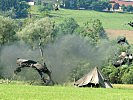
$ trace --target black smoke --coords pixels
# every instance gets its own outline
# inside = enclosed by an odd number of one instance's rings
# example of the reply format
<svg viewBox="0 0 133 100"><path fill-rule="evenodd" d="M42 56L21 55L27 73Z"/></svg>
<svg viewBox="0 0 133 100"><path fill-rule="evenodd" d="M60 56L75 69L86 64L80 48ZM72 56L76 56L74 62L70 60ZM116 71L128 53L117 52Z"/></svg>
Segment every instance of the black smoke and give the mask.
<svg viewBox="0 0 133 100"><path fill-rule="evenodd" d="M44 47L43 52L44 50L44 59L49 70L50 69L52 72L52 77L54 80L55 81L59 83L66 82L71 71L78 66L81 61L85 61L89 63L90 63L90 69L96 66L100 68L107 59L109 54L110 55L112 51L113 53L113 47L110 42L109 42L106 40L100 42L97 46L91 45L88 41L83 38L79 37L81 36L69 35L65 35L60 38L53 43L51 43ZM1 51L1 56L0 73L6 78L10 78L13 76L13 72L16 67L16 60L18 57L21 58L29 59L37 61L41 60L40 59L40 54L39 49L31 49L31 47L26 44L21 44L21 45L18 43L8 46L4 46ZM38 80L40 78L38 74L35 70L26 68L24 69L23 69L18 78L28 80L32 79L36 79Z"/></svg>

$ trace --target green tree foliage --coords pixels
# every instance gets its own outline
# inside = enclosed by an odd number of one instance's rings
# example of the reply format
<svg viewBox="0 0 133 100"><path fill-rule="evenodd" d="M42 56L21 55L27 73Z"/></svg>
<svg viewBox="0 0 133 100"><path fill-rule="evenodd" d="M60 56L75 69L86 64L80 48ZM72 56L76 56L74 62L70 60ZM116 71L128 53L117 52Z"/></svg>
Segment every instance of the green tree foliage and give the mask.
<svg viewBox="0 0 133 100"><path fill-rule="evenodd" d="M34 21L36 22L30 23L30 24L25 26L25 28L24 28L19 32L17 34L19 38L20 39L21 39L30 44L33 46L38 45L40 42L43 46L44 45L53 40L54 24L49 18L44 18L42 19Z"/></svg>
<svg viewBox="0 0 133 100"><path fill-rule="evenodd" d="M109 79L111 83L113 83L117 84L115 83L119 84L123 83L128 84L133 84L133 66L129 67L126 65L121 66L123 67L119 67L117 68L113 66L107 66L102 69L102 72L107 79Z"/></svg>
<svg viewBox="0 0 133 100"><path fill-rule="evenodd" d="M80 8L95 10L99 11L103 11L104 9L109 8L109 2L108 1L104 1L92 0L63 0L63 5L66 5L64 6L60 6L62 7L72 9L82 9Z"/></svg>
<svg viewBox="0 0 133 100"><path fill-rule="evenodd" d="M13 3L16 3L16 0L11 1L13 0L0 0L0 10L5 11L10 10L11 7L13 7Z"/></svg>
<svg viewBox="0 0 133 100"><path fill-rule="evenodd" d="M16 18L24 18L28 16L28 11L29 5L24 1L22 1L18 3L17 4L15 7L14 6Z"/></svg>
<svg viewBox="0 0 133 100"><path fill-rule="evenodd" d="M84 28L81 30L80 35L86 38L92 42L92 43L96 43L99 42L100 39L107 39L107 34L106 34L102 25L102 24L99 19L94 20L88 21L87 24L86 22Z"/></svg>
<svg viewBox="0 0 133 100"><path fill-rule="evenodd" d="M133 67L129 67L131 68L127 68L127 70L123 75L121 79L122 81L122 83L129 84L133 84Z"/></svg>
<svg viewBox="0 0 133 100"><path fill-rule="evenodd" d="M120 7L119 3L115 3L113 7L113 9L119 9L119 5Z"/></svg>
<svg viewBox="0 0 133 100"><path fill-rule="evenodd" d="M118 83L117 80L118 74L118 70L113 66L108 66L102 69L102 71L103 75L112 83Z"/></svg>
<svg viewBox="0 0 133 100"><path fill-rule="evenodd" d="M112 7L111 3L110 5L109 3L107 9L108 7L108 10L109 12Z"/></svg>
<svg viewBox="0 0 133 100"><path fill-rule="evenodd" d="M14 41L15 39L16 41L16 33L15 28L16 30L16 25L14 21L12 19L8 18L0 17L0 44L3 45L6 43L9 43Z"/></svg>
<svg viewBox="0 0 133 100"><path fill-rule="evenodd" d="M76 21L72 18L66 18L62 23L57 26L56 31L58 37L60 35L73 34L74 32L79 26Z"/></svg>
<svg viewBox="0 0 133 100"><path fill-rule="evenodd" d="M38 6L38 10L41 14L42 17L45 17L48 16L46 17L50 16L50 10L53 10L53 6L50 4L46 5L48 6L40 5Z"/></svg>
<svg viewBox="0 0 133 100"><path fill-rule="evenodd" d="M122 5L122 10L126 12L133 12L133 6L129 5L129 6Z"/></svg>
<svg viewBox="0 0 133 100"><path fill-rule="evenodd" d="M53 4L51 3L46 3L48 4L38 5L38 10L41 12L43 12L47 10L53 10Z"/></svg>
<svg viewBox="0 0 133 100"><path fill-rule="evenodd" d="M123 11L126 11L127 7L123 4L121 7Z"/></svg>
<svg viewBox="0 0 133 100"><path fill-rule="evenodd" d="M41 5L41 0L34 0L36 5Z"/></svg>
<svg viewBox="0 0 133 100"><path fill-rule="evenodd" d="M133 6L129 5L129 7L128 5L126 11L129 12L133 12Z"/></svg>
<svg viewBox="0 0 133 100"><path fill-rule="evenodd" d="M92 2L90 6L92 10L100 11L104 11L103 10L110 7L109 3L107 2L102 1L98 1L96 2Z"/></svg>
<svg viewBox="0 0 133 100"><path fill-rule="evenodd" d="M0 10L5 12L10 11L11 14L7 14L10 15L11 15L12 18L20 18L27 17L28 13L28 10L26 10L30 7L29 6L26 1L28 0L1 0L0 3Z"/></svg>
<svg viewBox="0 0 133 100"><path fill-rule="evenodd" d="M74 81L75 79L75 81L82 77L83 77L83 75L88 73L89 72L91 68L89 63L82 61L77 65L78 66L74 68L70 73L70 78L68 78L72 81Z"/></svg>

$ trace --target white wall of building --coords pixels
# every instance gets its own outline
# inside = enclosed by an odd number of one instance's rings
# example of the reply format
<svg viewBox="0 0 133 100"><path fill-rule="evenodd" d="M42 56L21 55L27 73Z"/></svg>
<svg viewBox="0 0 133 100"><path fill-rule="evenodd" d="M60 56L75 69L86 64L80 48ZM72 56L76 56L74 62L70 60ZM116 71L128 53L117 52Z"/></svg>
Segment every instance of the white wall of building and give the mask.
<svg viewBox="0 0 133 100"><path fill-rule="evenodd" d="M28 2L29 5L35 5L35 3L33 2Z"/></svg>

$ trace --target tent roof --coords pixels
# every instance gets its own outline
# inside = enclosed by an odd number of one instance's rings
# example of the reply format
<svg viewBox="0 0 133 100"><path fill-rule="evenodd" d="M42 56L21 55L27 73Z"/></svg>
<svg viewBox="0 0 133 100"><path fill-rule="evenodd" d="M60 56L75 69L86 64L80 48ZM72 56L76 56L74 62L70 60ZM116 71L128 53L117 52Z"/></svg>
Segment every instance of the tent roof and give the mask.
<svg viewBox="0 0 133 100"><path fill-rule="evenodd" d="M85 75L74 83L74 85L80 86L79 87L88 85L89 83L96 84L94 85L98 84L102 87L106 87L104 88L108 87L112 87L110 83L106 81L105 80L101 73L98 69L96 66L94 69L87 74Z"/></svg>

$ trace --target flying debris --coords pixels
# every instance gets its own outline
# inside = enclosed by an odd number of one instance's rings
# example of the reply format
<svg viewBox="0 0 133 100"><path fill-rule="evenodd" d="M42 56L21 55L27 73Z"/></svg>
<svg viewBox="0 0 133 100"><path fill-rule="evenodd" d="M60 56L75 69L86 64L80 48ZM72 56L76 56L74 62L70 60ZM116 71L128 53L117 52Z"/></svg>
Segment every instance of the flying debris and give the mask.
<svg viewBox="0 0 133 100"><path fill-rule="evenodd" d="M133 22L130 21L128 24L129 26L133 27Z"/></svg>
<svg viewBox="0 0 133 100"><path fill-rule="evenodd" d="M41 76L41 80L43 80L43 81L47 86L50 82L54 83L51 78L51 71L49 70L48 69L45 63L43 65L35 61L31 60L24 59L18 58L17 59L17 63L18 67L14 70L15 75L16 74L22 71L20 70L25 67L27 67L34 68L39 74ZM46 74L50 77L48 78L47 79L43 77L43 74Z"/></svg>
<svg viewBox="0 0 133 100"><path fill-rule="evenodd" d="M133 59L133 55L125 52L121 52L121 54L119 56L119 60L118 60L113 64L116 68L117 67L127 64L128 66L132 64Z"/></svg>
<svg viewBox="0 0 133 100"><path fill-rule="evenodd" d="M121 45L125 44L129 45L128 41L127 41L126 37L122 36L124 37L120 37L117 42L117 43Z"/></svg>

